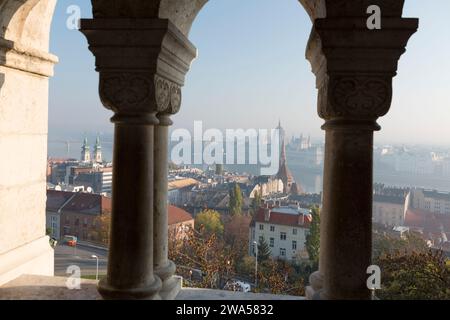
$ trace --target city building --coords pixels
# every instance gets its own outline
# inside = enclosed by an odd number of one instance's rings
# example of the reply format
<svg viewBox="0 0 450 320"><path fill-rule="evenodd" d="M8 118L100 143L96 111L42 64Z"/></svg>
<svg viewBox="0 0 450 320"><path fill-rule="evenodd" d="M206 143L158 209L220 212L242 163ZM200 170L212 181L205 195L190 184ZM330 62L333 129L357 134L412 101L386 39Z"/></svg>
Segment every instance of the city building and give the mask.
<svg viewBox="0 0 450 320"><path fill-rule="evenodd" d="M430 190L418 188L411 189L411 208L427 211L441 215L445 215L450 216L450 192L442 192L435 190Z"/></svg>
<svg viewBox="0 0 450 320"><path fill-rule="evenodd" d="M293 175L288 167L286 155L285 132L281 125L280 121L277 129L279 130L280 138L280 148L279 167L278 172L275 177L283 182L283 192L286 194L300 194L304 192L300 184L295 181Z"/></svg>
<svg viewBox="0 0 450 320"><path fill-rule="evenodd" d="M109 215L111 211L111 198L105 197L101 195L79 192L66 192L62 191L48 190L47 195L46 215L47 229L49 229L53 238L60 239L67 235L77 236L79 240L84 241L100 242L99 235L103 227L98 218L103 215Z"/></svg>
<svg viewBox="0 0 450 320"><path fill-rule="evenodd" d="M182 206L188 202L190 190L195 186L199 185L200 182L193 178L175 178L173 179L169 179L168 186L168 197L169 203L178 206Z"/></svg>
<svg viewBox="0 0 450 320"><path fill-rule="evenodd" d="M375 184L374 187L372 214L372 219L374 223L376 223L391 227L403 226L405 218L406 210L407 210L410 197L408 188L403 188L387 187L381 184Z"/></svg>
<svg viewBox="0 0 450 320"><path fill-rule="evenodd" d="M98 136L97 136L95 145L94 147L93 162L97 163L101 163L103 162L102 153L102 149L100 141L100 137Z"/></svg>
<svg viewBox="0 0 450 320"><path fill-rule="evenodd" d="M113 166L105 166L94 164L87 166L73 166L67 169L69 170L66 180L68 185L91 187L95 193L111 194L112 190L112 186Z"/></svg>
<svg viewBox="0 0 450 320"><path fill-rule="evenodd" d="M194 219L191 214L182 209L172 205L169 205L168 210L169 237L173 237L176 239L182 239L186 237L187 233L190 229L194 229L195 225L194 223Z"/></svg>
<svg viewBox="0 0 450 320"><path fill-rule="evenodd" d="M91 162L91 158L90 147L88 143L87 137L85 137L83 142L81 154L81 162L85 163L89 163Z"/></svg>
<svg viewBox="0 0 450 320"><path fill-rule="evenodd" d="M256 194L262 197L266 197L272 195L280 194L284 192L284 185L282 180L276 177L268 176L259 176L254 178L253 183L251 190L249 194L249 198L251 199L255 198Z"/></svg>
<svg viewBox="0 0 450 320"><path fill-rule="evenodd" d="M295 206L277 207L270 207L266 205L256 213L250 225L249 240L249 254L254 255L256 250L255 243L259 243L262 239L269 245L272 259L277 259L296 260L308 257L305 248L306 237L309 231L309 226L312 221L312 217L309 210Z"/></svg>

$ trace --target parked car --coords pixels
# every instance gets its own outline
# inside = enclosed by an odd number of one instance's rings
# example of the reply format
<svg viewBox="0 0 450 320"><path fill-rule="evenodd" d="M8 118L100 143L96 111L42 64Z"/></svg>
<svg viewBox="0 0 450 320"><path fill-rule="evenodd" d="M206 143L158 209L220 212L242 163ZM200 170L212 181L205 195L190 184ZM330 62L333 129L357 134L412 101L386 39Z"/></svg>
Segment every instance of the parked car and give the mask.
<svg viewBox="0 0 450 320"><path fill-rule="evenodd" d="M64 238L63 243L69 246L75 247L77 244L77 237L75 236L68 235L64 236Z"/></svg>
<svg viewBox="0 0 450 320"><path fill-rule="evenodd" d="M250 292L251 290L251 285L248 283L242 281L236 280L229 280L226 284L223 289L226 290L233 291L246 292Z"/></svg>

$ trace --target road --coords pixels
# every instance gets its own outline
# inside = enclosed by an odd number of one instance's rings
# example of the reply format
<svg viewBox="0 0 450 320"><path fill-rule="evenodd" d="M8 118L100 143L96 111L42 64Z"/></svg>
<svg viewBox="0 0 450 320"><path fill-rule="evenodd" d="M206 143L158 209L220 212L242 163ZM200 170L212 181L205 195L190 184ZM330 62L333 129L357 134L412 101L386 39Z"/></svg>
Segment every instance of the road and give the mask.
<svg viewBox="0 0 450 320"><path fill-rule="evenodd" d="M55 263L54 270L56 276L68 276L67 269L69 266L74 265L80 267L82 276L91 275L96 275L96 259L90 257L93 255L99 256L99 275L106 274L107 262L107 251L103 249L98 249L78 244L76 248L63 245L57 245L55 249Z"/></svg>

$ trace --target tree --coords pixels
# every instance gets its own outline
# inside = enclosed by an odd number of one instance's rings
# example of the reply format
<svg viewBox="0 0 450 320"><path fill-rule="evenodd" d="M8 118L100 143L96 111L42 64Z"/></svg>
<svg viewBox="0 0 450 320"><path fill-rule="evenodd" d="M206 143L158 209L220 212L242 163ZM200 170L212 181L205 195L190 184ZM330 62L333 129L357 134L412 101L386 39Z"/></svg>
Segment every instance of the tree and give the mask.
<svg viewBox="0 0 450 320"><path fill-rule="evenodd" d="M262 263L261 262L261 267L258 273L259 284L258 291L267 292L274 294L283 294L303 296L305 295L304 281L302 277L296 274L295 270L289 262L281 260L275 260L269 259Z"/></svg>
<svg viewBox="0 0 450 320"><path fill-rule="evenodd" d="M248 246L249 226L251 221L251 217L243 215L237 215L239 216L226 217L224 225L224 240L226 244L237 255L238 259L242 259L246 255L248 254Z"/></svg>
<svg viewBox="0 0 450 320"><path fill-rule="evenodd" d="M309 233L306 237L305 245L309 256L309 260L311 261L313 265L317 266L318 265L320 249L320 215L318 207L313 207L311 211L312 211L312 221L309 229Z"/></svg>
<svg viewBox="0 0 450 320"><path fill-rule="evenodd" d="M238 184L236 182L233 187L229 190L229 194L230 198L229 203L229 210L231 215L233 216L237 215L241 215L243 202L242 192Z"/></svg>
<svg viewBox="0 0 450 320"><path fill-rule="evenodd" d="M210 234L215 234L220 236L223 234L224 228L221 220L220 213L214 210L205 210L198 214L195 219L195 226L198 231L203 230Z"/></svg>
<svg viewBox="0 0 450 320"><path fill-rule="evenodd" d="M380 257L377 262L382 271L382 289L377 292L377 296L382 299L405 300L414 299L412 300L424 299L429 300L450 299L450 268L446 264L446 259L442 251L437 251L429 250L426 252L399 252L386 254Z"/></svg>
<svg viewBox="0 0 450 320"><path fill-rule="evenodd" d="M426 242L417 234L412 232L407 234L405 238L401 238L396 236L390 235L385 232L380 232L374 228L373 237L373 258L375 261L380 257L391 253L400 252L406 253L419 252L426 252L428 249Z"/></svg>
<svg viewBox="0 0 450 320"><path fill-rule="evenodd" d="M261 192L256 191L255 194L254 198L252 199L251 208L252 215L255 215L259 209L261 205L262 195L261 197Z"/></svg>
<svg viewBox="0 0 450 320"><path fill-rule="evenodd" d="M182 239L172 238L169 239L169 258L176 263L178 269L177 274L183 275L185 279L191 279L189 272L194 269L199 270L201 274L201 278L188 285L204 288L219 288L221 283L225 282L232 273L235 268L235 260L234 256L230 250L224 246L223 241L219 241L215 234L190 229L187 233L186 237Z"/></svg>
<svg viewBox="0 0 450 320"><path fill-rule="evenodd" d="M271 252L269 245L267 243L264 238L260 238L259 242L258 243L258 251L257 249L258 257L258 261L262 263L270 258Z"/></svg>
<svg viewBox="0 0 450 320"><path fill-rule="evenodd" d="M90 232L90 237L91 235L92 240L98 242L107 246L109 245L110 230L111 224L111 214L108 210L104 210L101 215L95 218L94 225L94 226Z"/></svg>

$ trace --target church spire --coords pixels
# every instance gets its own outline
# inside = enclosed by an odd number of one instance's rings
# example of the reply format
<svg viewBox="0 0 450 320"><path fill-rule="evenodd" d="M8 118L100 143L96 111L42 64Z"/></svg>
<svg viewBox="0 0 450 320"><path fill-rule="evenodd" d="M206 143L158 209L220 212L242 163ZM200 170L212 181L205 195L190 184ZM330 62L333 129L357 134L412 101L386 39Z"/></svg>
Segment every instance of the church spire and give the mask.
<svg viewBox="0 0 450 320"><path fill-rule="evenodd" d="M90 145L89 147L87 136L85 136L82 147L81 156L81 161L84 162L89 162L91 161L90 150Z"/></svg>
<svg viewBox="0 0 450 320"><path fill-rule="evenodd" d="M96 142L94 148L94 159L96 163L101 163L103 162L102 157L102 149L100 141L100 138L98 134L97 135Z"/></svg>

